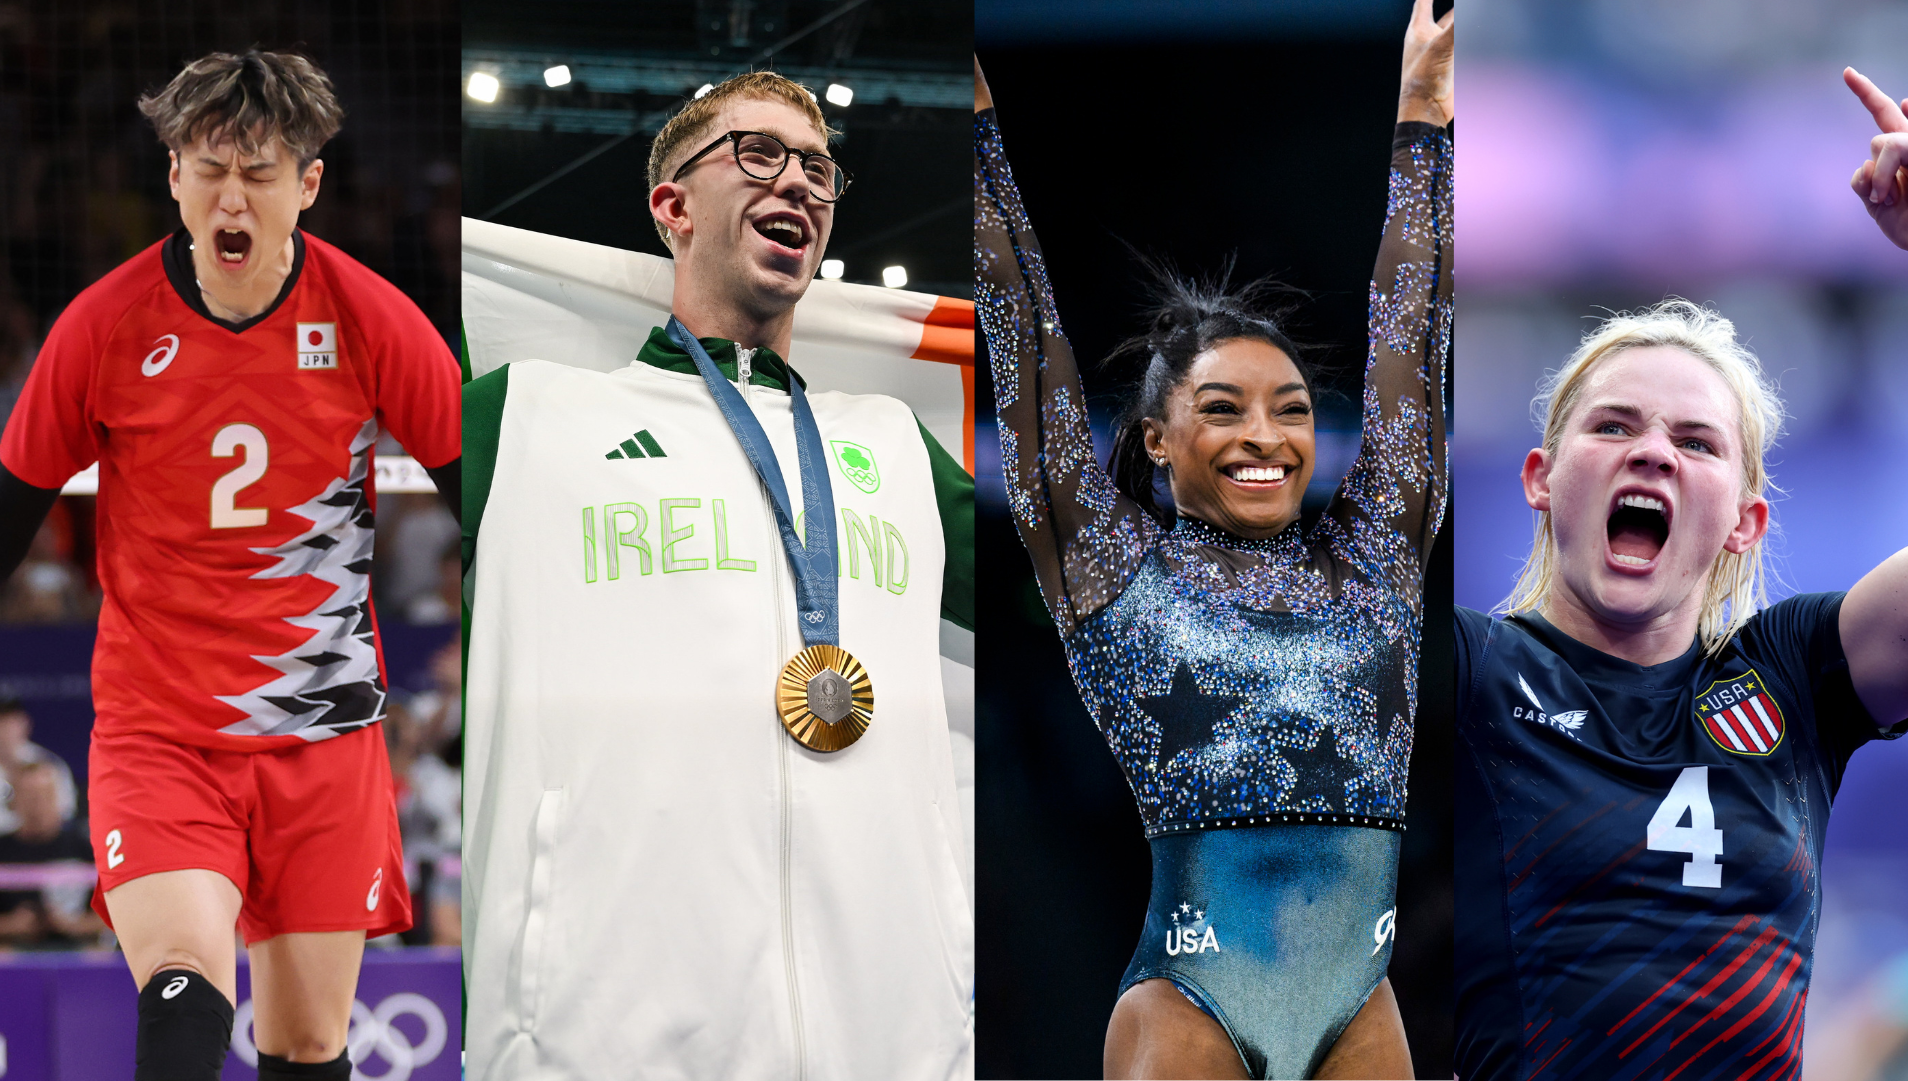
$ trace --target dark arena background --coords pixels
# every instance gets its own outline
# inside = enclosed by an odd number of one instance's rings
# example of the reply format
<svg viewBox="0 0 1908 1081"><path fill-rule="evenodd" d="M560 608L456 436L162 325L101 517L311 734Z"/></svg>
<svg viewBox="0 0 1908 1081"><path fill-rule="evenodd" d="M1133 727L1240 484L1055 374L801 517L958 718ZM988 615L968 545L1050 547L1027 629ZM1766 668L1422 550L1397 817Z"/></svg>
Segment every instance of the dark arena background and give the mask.
<svg viewBox="0 0 1908 1081"><path fill-rule="evenodd" d="M457 341L459 9L454 0L317 3L283 0L74 3L0 2L0 424L10 412L49 327L75 294L180 225L166 182L168 156L134 105L141 93L161 87L187 62L211 51L292 50L308 55L330 74L347 115L342 133L323 149L322 191L300 226L341 248L409 294L453 345ZM459 685L457 528L424 477L389 439L379 448L378 565L374 589L392 694L388 736L418 928L368 948L350 1037L352 1058L371 1077L406 1071L416 1081L459 1076ZM0 937L0 1029L5 1077L73 1079L131 1076L135 988L110 933L87 921L92 865L0 865L0 921L27 905L58 910L70 919L26 921ZM89 474L80 474L67 488L22 566L0 591L0 777L29 753L57 755L74 781L68 825L83 834L91 704L89 669L98 604ZM253 1077L245 967L241 953L239 1023L225 1077Z"/></svg>
<svg viewBox="0 0 1908 1081"><path fill-rule="evenodd" d="M1084 369L1099 456L1106 459L1119 384L1092 369L1120 340L1141 330L1142 275L1126 244L1192 272L1211 273L1236 254L1235 284L1269 274L1310 293L1293 328L1297 340L1318 345L1334 391L1318 412L1319 465L1305 506L1320 509L1357 450L1369 282L1382 227L1407 3L1276 4L1248 13L1234 4L981 0L976 6L976 48L996 104L1013 173L1048 261L1060 318ZM1142 926L1151 862L1130 789L1080 700L1005 504L986 364L981 364L977 456L979 560L990 585L979 597L977 900L978 1077L990 1078L1099 1077L1106 1022ZM1449 617L1427 619L1399 895L1396 949L1390 970L1419 1077L1451 1076L1451 645ZM1449 509L1423 597L1426 612L1449 612L1451 593Z"/></svg>
<svg viewBox="0 0 1908 1081"><path fill-rule="evenodd" d="M587 0L531 4L494 0L473 0L463 5L465 215L492 222L667 257L648 210L646 171L651 140L663 123L703 86L749 70L773 69L813 89L831 126L844 132L832 151L854 179L840 204L822 276L884 285L884 270L901 266L909 290L971 298L966 178L973 6L964 2L880 0L691 0L640 4Z"/></svg>

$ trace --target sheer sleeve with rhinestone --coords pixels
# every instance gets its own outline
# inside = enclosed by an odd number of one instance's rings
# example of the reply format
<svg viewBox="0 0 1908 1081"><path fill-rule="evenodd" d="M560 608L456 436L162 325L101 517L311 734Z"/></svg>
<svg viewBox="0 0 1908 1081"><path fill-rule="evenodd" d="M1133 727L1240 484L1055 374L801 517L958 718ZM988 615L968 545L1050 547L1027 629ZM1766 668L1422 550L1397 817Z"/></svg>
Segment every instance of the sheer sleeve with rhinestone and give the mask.
<svg viewBox="0 0 1908 1081"><path fill-rule="evenodd" d="M1386 220L1370 291L1369 340L1362 410L1361 451L1335 496L1326 518L1339 528L1355 559L1388 581L1396 594L1417 598L1424 566L1443 517L1448 483L1444 365L1450 347L1453 321L1452 242L1453 228L1452 143L1446 130L1424 123L1400 123L1394 139Z"/></svg>
<svg viewBox="0 0 1908 1081"><path fill-rule="evenodd" d="M974 248L976 300L994 384L1006 493L1021 537L1032 558L1044 598L1063 636L1116 598L1133 577L1159 533L1159 526L1135 503L1120 494L1095 455L1078 367L1059 323L1043 256L1008 168L994 111L976 113L975 216Z"/></svg>

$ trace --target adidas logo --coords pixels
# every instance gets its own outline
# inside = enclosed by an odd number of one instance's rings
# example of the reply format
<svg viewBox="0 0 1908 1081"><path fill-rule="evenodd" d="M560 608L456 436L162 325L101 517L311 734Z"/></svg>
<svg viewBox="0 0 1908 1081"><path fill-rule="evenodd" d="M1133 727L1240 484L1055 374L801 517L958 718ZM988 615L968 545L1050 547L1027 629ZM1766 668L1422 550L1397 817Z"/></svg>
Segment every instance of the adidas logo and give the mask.
<svg viewBox="0 0 1908 1081"><path fill-rule="evenodd" d="M605 459L635 459L647 457L666 457L665 452L647 430L642 430L635 433L631 438L623 440L616 449L612 450L605 455Z"/></svg>

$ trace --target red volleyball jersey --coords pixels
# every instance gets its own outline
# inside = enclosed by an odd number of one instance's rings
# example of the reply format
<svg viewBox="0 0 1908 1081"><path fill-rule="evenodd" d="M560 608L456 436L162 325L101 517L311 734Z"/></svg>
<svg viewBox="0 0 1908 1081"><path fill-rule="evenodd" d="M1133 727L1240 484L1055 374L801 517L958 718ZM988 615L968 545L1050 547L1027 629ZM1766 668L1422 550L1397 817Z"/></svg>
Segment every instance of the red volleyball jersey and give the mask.
<svg viewBox="0 0 1908 1081"><path fill-rule="evenodd" d="M299 232L292 274L271 309L240 325L213 320L199 298L183 230L117 268L76 297L54 324L0 440L0 464L29 484L51 489L98 461L98 564L104 596L92 673L97 732L145 731L213 750L259 750L326 738L373 724L383 716L385 684L369 592L373 531L372 453L380 429L390 431L426 468L444 465L460 456L459 368L441 336L403 293L332 246Z"/></svg>

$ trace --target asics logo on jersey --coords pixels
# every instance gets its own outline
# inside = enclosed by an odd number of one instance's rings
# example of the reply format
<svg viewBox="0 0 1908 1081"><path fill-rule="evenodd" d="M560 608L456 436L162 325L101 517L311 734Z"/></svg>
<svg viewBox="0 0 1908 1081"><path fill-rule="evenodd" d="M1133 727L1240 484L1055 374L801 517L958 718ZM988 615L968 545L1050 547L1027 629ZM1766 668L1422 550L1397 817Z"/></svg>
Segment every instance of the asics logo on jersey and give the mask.
<svg viewBox="0 0 1908 1081"><path fill-rule="evenodd" d="M367 911L375 911L379 902L382 879L382 867L375 872L366 901Z"/></svg>
<svg viewBox="0 0 1908 1081"><path fill-rule="evenodd" d="M1526 709L1520 706L1513 706L1513 717L1548 726L1574 738L1579 738L1576 731L1584 725L1588 710L1575 710L1552 715L1546 710L1524 678L1520 673L1517 681L1524 695L1533 703L1534 709Z"/></svg>
<svg viewBox="0 0 1908 1081"><path fill-rule="evenodd" d="M1389 909L1379 917L1375 925L1373 936L1376 944L1372 952L1372 956L1376 955L1387 943L1395 938L1395 923L1396 909Z"/></svg>
<svg viewBox="0 0 1908 1081"><path fill-rule="evenodd" d="M179 337L175 334L166 334L155 340L155 348L141 361L141 373L147 377L156 376L165 370L176 356L180 343Z"/></svg>
<svg viewBox="0 0 1908 1081"><path fill-rule="evenodd" d="M647 457L658 458L667 456L659 444L647 430L640 430L628 439L623 440L617 447L604 455L605 459L637 459Z"/></svg>
<svg viewBox="0 0 1908 1081"><path fill-rule="evenodd" d="M189 978L183 975L174 978L160 991L163 999L170 1000L182 992L189 985Z"/></svg>
<svg viewBox="0 0 1908 1081"><path fill-rule="evenodd" d="M1215 927L1207 923L1203 909L1195 909L1189 904L1183 903L1170 914L1172 925L1167 929L1166 950L1169 955L1200 953L1209 950L1219 953L1220 949ZM1187 917L1182 923L1182 916Z"/></svg>
<svg viewBox="0 0 1908 1081"><path fill-rule="evenodd" d="M1734 754L1760 757L1770 755L1781 742L1785 729L1783 714L1758 674L1752 670L1714 682L1695 698L1695 712L1699 722L1718 746Z"/></svg>

